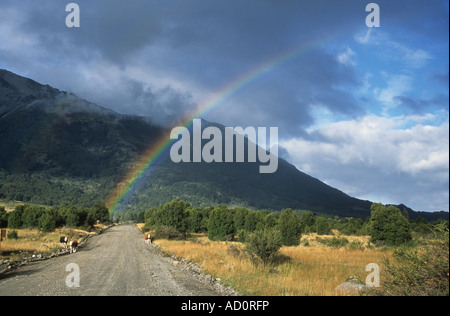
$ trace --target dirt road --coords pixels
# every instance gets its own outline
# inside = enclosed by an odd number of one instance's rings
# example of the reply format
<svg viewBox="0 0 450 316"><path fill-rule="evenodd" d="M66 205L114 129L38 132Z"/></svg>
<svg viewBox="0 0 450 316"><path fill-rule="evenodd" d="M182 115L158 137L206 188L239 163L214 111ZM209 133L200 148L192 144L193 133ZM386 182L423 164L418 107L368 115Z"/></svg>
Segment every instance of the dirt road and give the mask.
<svg viewBox="0 0 450 316"><path fill-rule="evenodd" d="M33 296L37 295L118 296L140 295L155 296L208 296L221 295L212 288L180 267L173 266L168 258L161 256L159 250L146 244L137 227L133 225L121 225L110 228L102 234L91 238L77 253L30 264L0 276L0 296L13 295L20 295Z"/></svg>

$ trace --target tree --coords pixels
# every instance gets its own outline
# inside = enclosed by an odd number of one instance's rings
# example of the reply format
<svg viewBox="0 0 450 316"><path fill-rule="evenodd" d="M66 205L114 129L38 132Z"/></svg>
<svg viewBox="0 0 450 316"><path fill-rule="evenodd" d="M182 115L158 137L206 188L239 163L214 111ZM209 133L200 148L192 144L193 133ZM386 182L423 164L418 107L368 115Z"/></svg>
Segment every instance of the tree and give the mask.
<svg viewBox="0 0 450 316"><path fill-rule="evenodd" d="M0 228L6 228L8 225L8 214L4 208L5 207L0 207Z"/></svg>
<svg viewBox="0 0 450 316"><path fill-rule="evenodd" d="M136 223L145 223L145 221L144 212L139 212L136 220Z"/></svg>
<svg viewBox="0 0 450 316"><path fill-rule="evenodd" d="M246 246L245 250L250 256L252 263L257 264L259 260L262 262L264 267L271 264L274 260L279 250L282 246L282 237L280 231L276 229L262 229L258 230L246 237Z"/></svg>
<svg viewBox="0 0 450 316"><path fill-rule="evenodd" d="M43 214L45 210L43 208L29 205L26 205L22 216L23 225L28 228L32 228L39 227L39 220L40 218Z"/></svg>
<svg viewBox="0 0 450 316"><path fill-rule="evenodd" d="M249 232L251 232L255 231L259 219L257 214L253 211L250 211L247 215L245 219L244 229Z"/></svg>
<svg viewBox="0 0 450 316"><path fill-rule="evenodd" d="M235 208L234 224L237 231L244 229L245 224L247 215L251 211L248 209L243 207L242 207Z"/></svg>
<svg viewBox="0 0 450 316"><path fill-rule="evenodd" d="M22 220L22 212L16 209L12 212L11 212L8 218L8 228L17 229L21 228L23 223Z"/></svg>
<svg viewBox="0 0 450 316"><path fill-rule="evenodd" d="M314 232L315 230L316 215L312 212L310 211L305 211L303 212L302 213L300 219L301 228L303 232L307 233Z"/></svg>
<svg viewBox="0 0 450 316"><path fill-rule="evenodd" d="M188 215L187 209L191 207L191 205L189 202L185 202L179 199L176 199L167 203L162 207L158 213L159 217L157 221L157 226L167 226L175 228L179 232L185 234L188 230Z"/></svg>
<svg viewBox="0 0 450 316"><path fill-rule="evenodd" d="M281 233L282 241L283 245L290 246L294 246L299 245L302 232L299 217L291 209L287 209L282 211L280 215L278 227Z"/></svg>
<svg viewBox="0 0 450 316"><path fill-rule="evenodd" d="M203 233L207 232L207 228L208 210L200 208L190 208L188 209L189 217L189 230L190 232L199 233Z"/></svg>
<svg viewBox="0 0 450 316"><path fill-rule="evenodd" d="M70 227L74 227L78 226L80 222L80 218L78 210L75 206L69 206L65 211L66 222L66 226Z"/></svg>
<svg viewBox="0 0 450 316"><path fill-rule="evenodd" d="M45 212L39 219L39 226L43 232L51 232L55 230L56 226L56 222L52 215L49 212Z"/></svg>
<svg viewBox="0 0 450 316"><path fill-rule="evenodd" d="M277 226L279 219L279 214L277 213L270 213L272 214L268 214L265 218L265 227L268 228L273 228Z"/></svg>
<svg viewBox="0 0 450 316"><path fill-rule="evenodd" d="M369 232L371 236L371 241L374 242L380 241L390 245L397 246L409 242L412 238L410 224L397 207L391 205L385 206L379 203L374 203L371 208L372 212L369 224Z"/></svg>
<svg viewBox="0 0 450 316"><path fill-rule="evenodd" d="M233 240L236 232L234 225L234 213L225 206L221 205L214 209L211 213L209 218L208 229L208 238L211 240Z"/></svg>
<svg viewBox="0 0 450 316"><path fill-rule="evenodd" d="M102 223L104 223L109 222L110 218L110 214L108 209L105 205L98 203L91 208L91 212L93 213L93 216L96 222L98 220Z"/></svg>
<svg viewBox="0 0 450 316"><path fill-rule="evenodd" d="M316 220L316 231L318 235L326 235L330 234L331 230L330 224L329 223L326 217L322 216L319 216Z"/></svg>

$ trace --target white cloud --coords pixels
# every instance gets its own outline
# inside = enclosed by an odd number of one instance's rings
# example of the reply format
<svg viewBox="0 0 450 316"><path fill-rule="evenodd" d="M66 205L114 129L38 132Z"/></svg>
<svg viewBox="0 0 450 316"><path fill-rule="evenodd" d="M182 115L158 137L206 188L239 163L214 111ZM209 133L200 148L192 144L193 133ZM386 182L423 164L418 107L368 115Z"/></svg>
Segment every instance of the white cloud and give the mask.
<svg viewBox="0 0 450 316"><path fill-rule="evenodd" d="M374 88L373 92L376 99L381 102L385 107L390 108L395 107L399 102L396 98L399 96L405 95L405 93L411 91L412 88L413 78L407 75L389 75L385 74L386 78L386 82L387 86L382 89L378 88Z"/></svg>
<svg viewBox="0 0 450 316"><path fill-rule="evenodd" d="M397 55L398 53L397 58L401 59L409 66L415 68L419 68L425 65L426 62L432 58L429 53L422 49L414 49L406 46L398 42L394 41L388 41L387 44L391 46Z"/></svg>
<svg viewBox="0 0 450 316"><path fill-rule="evenodd" d="M364 34L358 34L354 37L356 41L362 44L367 44L369 43L371 38L371 34L374 29L373 28L369 28Z"/></svg>
<svg viewBox="0 0 450 316"><path fill-rule="evenodd" d="M353 66L356 64L353 58L356 54L350 47L347 47L345 52L342 53L337 56L337 60L342 64L348 66Z"/></svg>
<svg viewBox="0 0 450 316"><path fill-rule="evenodd" d="M299 138L284 141L279 145L288 151L291 161L300 169L354 196L370 199L376 198L385 203L404 203L418 210L431 210L448 209L448 199L444 193L448 191L449 175L449 121L439 126L422 125L418 123L428 118L416 116L391 118L368 115L357 120L337 122L310 132L311 140ZM413 127L404 129L403 126L412 124ZM429 200L429 196L434 196L433 201Z"/></svg>
<svg viewBox="0 0 450 316"><path fill-rule="evenodd" d="M380 30L372 31L375 29L371 28L363 34L359 33L354 36L355 41L360 44L379 48L382 47L382 50L379 50L381 56L387 60L394 60L405 65L408 68L420 68L426 65L427 62L433 58L431 54L422 48L411 47L411 46L392 39L389 35Z"/></svg>

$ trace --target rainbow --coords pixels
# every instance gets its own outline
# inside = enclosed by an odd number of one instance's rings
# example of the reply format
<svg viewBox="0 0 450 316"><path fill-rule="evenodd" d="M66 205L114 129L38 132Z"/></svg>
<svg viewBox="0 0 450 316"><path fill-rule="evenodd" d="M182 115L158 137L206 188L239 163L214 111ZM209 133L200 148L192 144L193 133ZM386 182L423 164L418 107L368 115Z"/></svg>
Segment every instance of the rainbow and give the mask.
<svg viewBox="0 0 450 316"><path fill-rule="evenodd" d="M181 120L175 126L191 127L193 119L198 118L202 118L210 112L259 79L265 76L281 66L309 52L324 42L315 41L301 47L297 47L267 60L237 78L216 92L206 101L198 105L194 111ZM163 136L148 149L140 158L120 183L116 187L108 199L105 205L110 209L110 213L114 213L122 207L127 198L134 194L139 187L164 158L169 154L171 145L178 140L171 140L169 137Z"/></svg>

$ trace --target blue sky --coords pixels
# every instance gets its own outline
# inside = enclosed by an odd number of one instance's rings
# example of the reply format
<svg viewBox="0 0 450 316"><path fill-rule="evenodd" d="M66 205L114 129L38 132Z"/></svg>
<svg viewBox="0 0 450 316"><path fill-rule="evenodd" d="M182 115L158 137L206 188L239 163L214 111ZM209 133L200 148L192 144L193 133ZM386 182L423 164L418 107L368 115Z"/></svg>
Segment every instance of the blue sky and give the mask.
<svg viewBox="0 0 450 316"><path fill-rule="evenodd" d="M385 203L403 203L417 210L432 211L449 210L449 64L449 1L390 0L376 1L381 10L381 28L368 28L365 23L367 1L357 0L328 1L270 0L174 0L162 1L74 0L81 8L81 28L71 30L65 26L65 1L55 0L1 0L0 5L0 67L77 95L118 112L148 116L161 125L170 125L224 86L268 60L305 43L316 43L307 50L263 76L222 104L204 118L229 126L278 126L282 156L303 171L355 197Z"/></svg>

